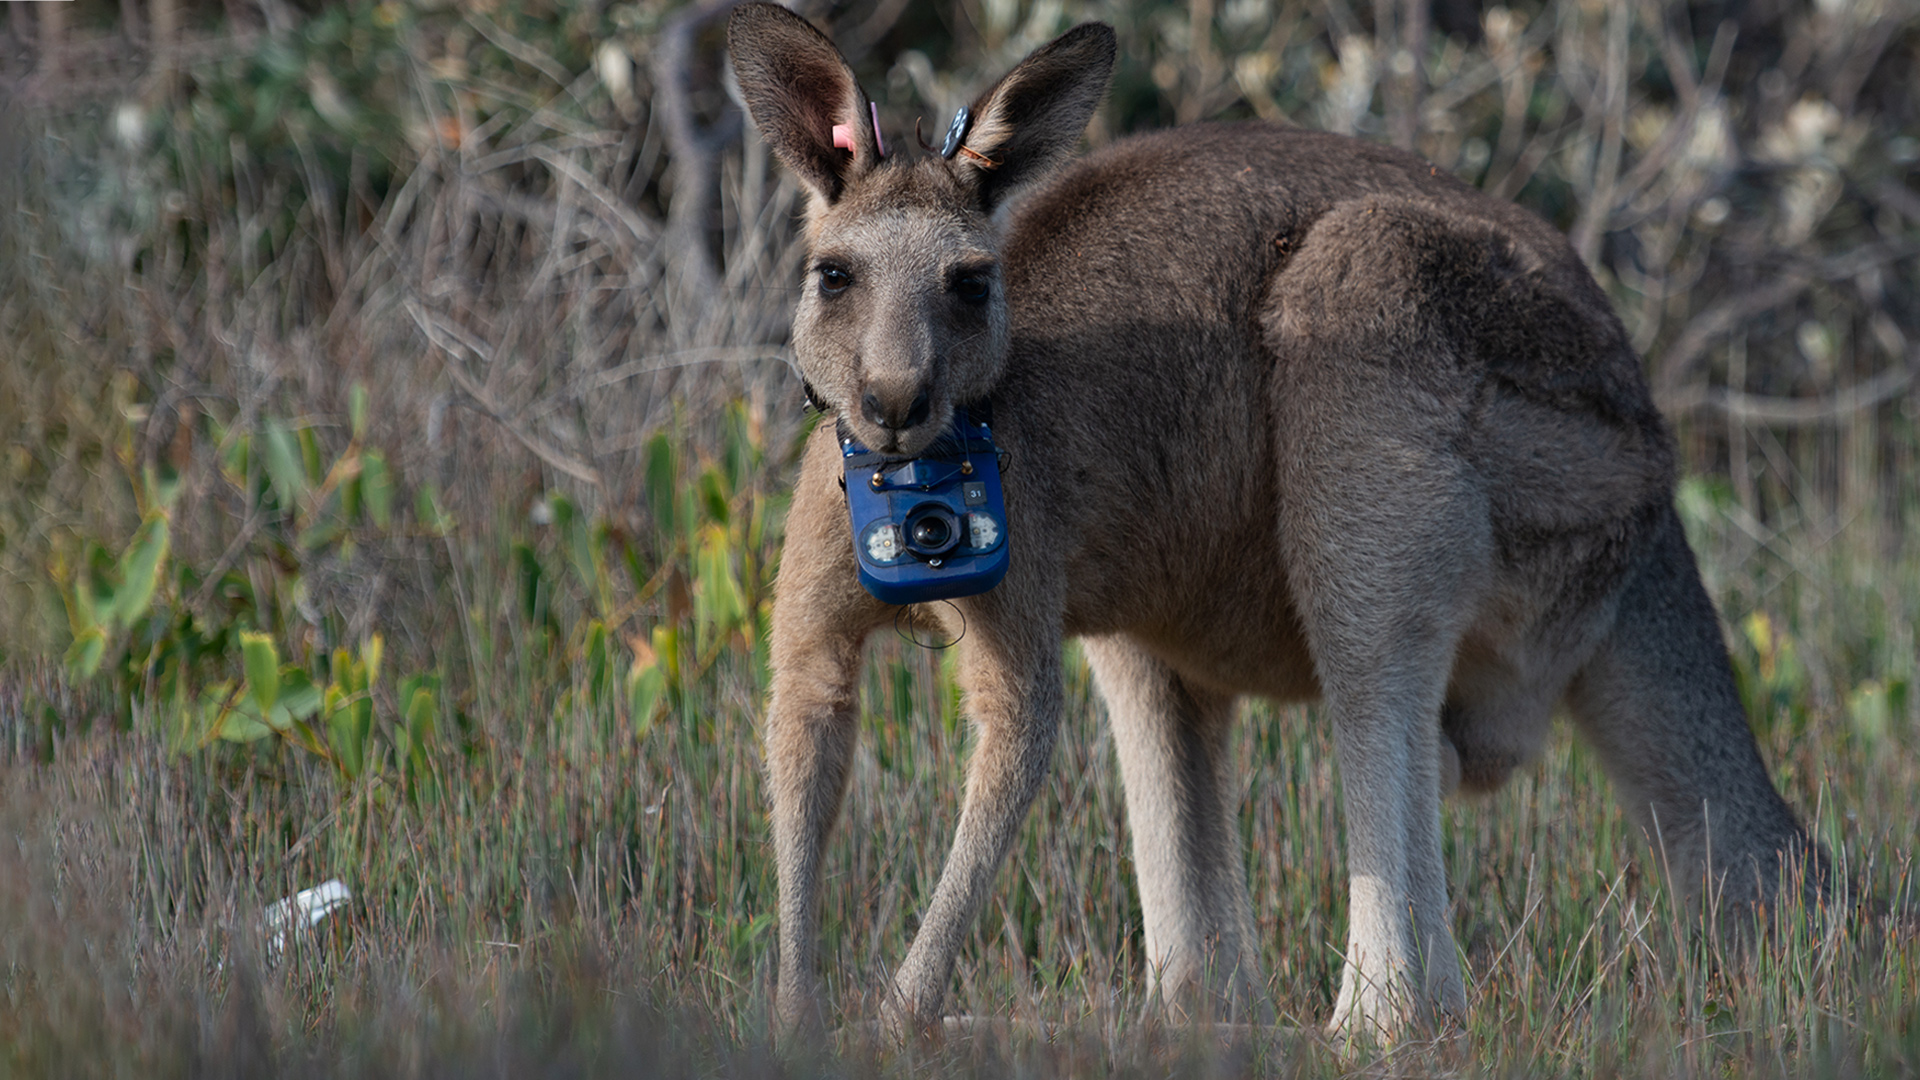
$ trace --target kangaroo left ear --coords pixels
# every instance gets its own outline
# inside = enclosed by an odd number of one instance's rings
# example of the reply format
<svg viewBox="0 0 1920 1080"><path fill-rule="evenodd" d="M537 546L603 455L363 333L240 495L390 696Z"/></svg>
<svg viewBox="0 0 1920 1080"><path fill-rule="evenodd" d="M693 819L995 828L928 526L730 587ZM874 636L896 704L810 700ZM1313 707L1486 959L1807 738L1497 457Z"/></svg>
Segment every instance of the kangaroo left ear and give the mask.
<svg viewBox="0 0 1920 1080"><path fill-rule="evenodd" d="M1018 188L1044 175L1069 155L1079 141L1109 83L1117 52L1115 32L1103 23L1085 23L1031 54L970 106L971 121L952 157L956 175L973 185L983 206L991 210Z"/></svg>
<svg viewBox="0 0 1920 1080"><path fill-rule="evenodd" d="M849 183L876 166L882 155L873 107L840 53L830 41L803 18L776 4L752 2L735 9L728 24L729 51L741 92L752 118L775 153L826 205L838 200Z"/></svg>

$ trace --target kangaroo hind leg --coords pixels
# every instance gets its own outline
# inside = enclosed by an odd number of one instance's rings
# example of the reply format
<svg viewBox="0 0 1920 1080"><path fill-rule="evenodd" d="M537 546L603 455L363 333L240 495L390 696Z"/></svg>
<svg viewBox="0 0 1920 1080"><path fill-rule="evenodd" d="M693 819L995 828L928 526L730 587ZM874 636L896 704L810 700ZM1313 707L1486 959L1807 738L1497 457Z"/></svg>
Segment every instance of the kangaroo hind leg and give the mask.
<svg viewBox="0 0 1920 1080"><path fill-rule="evenodd" d="M1392 1038L1407 1028L1465 1012L1464 983L1451 931L1441 834L1442 754L1441 712L1463 612L1475 602L1477 547L1472 534L1448 536L1474 502L1464 493L1443 501L1436 518L1422 519L1419 508L1401 504L1389 521L1372 517L1379 507L1335 502L1315 516L1329 531L1290 521L1290 561L1310 583L1299 586L1307 631L1335 740L1343 787L1350 903L1346 961L1330 1027L1339 1032ZM1349 542L1368 535L1390 538L1391 553Z"/></svg>
<svg viewBox="0 0 1920 1080"><path fill-rule="evenodd" d="M1441 713L1459 645L1491 586L1494 558L1485 482L1460 449L1470 438L1477 379L1434 316L1457 307L1456 282L1435 279L1432 253L1491 250L1416 203L1367 197L1337 207L1318 219L1271 288L1264 314L1266 342L1274 357L1271 401L1279 478L1279 542L1335 737L1343 788L1350 903L1346 962L1331 1024L1337 1032L1387 1037L1466 1008L1463 980L1450 928L1440 829Z"/></svg>
<svg viewBox="0 0 1920 1080"><path fill-rule="evenodd" d="M1122 637L1087 638L1083 643L1108 710L1120 762L1144 921L1149 985L1176 1017L1201 1009L1217 1019L1242 1019L1263 988L1238 822L1240 785L1233 769L1231 729L1234 698L1192 686L1155 656Z"/></svg>

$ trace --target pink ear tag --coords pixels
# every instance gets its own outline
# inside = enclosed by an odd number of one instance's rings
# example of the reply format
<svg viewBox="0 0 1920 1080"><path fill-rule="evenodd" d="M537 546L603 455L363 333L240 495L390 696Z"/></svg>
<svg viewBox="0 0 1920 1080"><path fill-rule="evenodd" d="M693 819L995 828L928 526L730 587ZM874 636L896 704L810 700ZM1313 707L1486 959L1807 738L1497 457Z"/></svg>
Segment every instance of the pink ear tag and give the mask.
<svg viewBox="0 0 1920 1080"><path fill-rule="evenodd" d="M851 153L855 151L851 125L834 125L832 129L833 145L837 148L844 149ZM883 159L886 155L884 141L881 135L877 103L870 103L870 116L878 154Z"/></svg>

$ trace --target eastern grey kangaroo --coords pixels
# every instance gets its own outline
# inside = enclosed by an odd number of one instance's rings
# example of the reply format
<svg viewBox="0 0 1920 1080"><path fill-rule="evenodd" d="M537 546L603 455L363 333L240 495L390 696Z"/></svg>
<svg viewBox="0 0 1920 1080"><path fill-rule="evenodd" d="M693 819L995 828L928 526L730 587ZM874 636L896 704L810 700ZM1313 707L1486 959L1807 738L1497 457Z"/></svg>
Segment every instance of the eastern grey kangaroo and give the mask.
<svg viewBox="0 0 1920 1080"><path fill-rule="evenodd" d="M822 850L848 784L863 642L897 615L858 584L836 426L876 452L908 459L933 442L959 406L991 402L996 437L1013 455L1004 493L1012 564L997 588L913 615L965 627L959 669L975 741L952 852L885 1007L897 1030L938 1023L958 950L1048 769L1062 704L1062 638L1083 638L1118 746L1144 917L1149 976L1174 1008L1240 1009L1262 991L1229 754L1236 697L1321 701L1335 733L1349 835L1350 933L1331 1027L1387 1035L1465 1008L1442 863L1439 799L1456 787L1490 791L1540 750L1558 702L1602 760L1632 818L1660 843L1676 889L1752 901L1770 896L1790 856L1820 857L1769 779L1739 702L1716 616L1673 508L1674 448L1619 320L1564 238L1529 212L1492 199L1415 156L1360 141L1264 123L1202 124L1130 138L1068 161L1108 83L1116 48L1110 27L1084 24L1034 53L972 103L953 153L884 154L869 100L835 46L799 16L767 3L735 11L728 36L739 87L761 135L807 189L806 264L792 340L811 397L832 414L807 445L778 577L766 746L780 887L778 1013L786 1025L818 1022L815 945Z"/></svg>

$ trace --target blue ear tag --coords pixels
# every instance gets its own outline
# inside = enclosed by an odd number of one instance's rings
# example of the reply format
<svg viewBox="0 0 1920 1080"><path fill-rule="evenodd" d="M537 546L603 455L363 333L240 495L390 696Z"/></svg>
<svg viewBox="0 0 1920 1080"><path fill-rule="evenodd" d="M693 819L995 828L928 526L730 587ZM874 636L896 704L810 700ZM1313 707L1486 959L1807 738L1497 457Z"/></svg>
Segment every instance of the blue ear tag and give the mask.
<svg viewBox="0 0 1920 1080"><path fill-rule="evenodd" d="M964 140L970 120L968 107L962 106L957 111L946 134L941 151L941 157L951 159L958 152Z"/></svg>
<svg viewBox="0 0 1920 1080"><path fill-rule="evenodd" d="M846 490L860 584L882 602L900 605L979 594L996 586L1006 574L1009 561L1006 518L997 449L989 425L958 407L946 432L917 458L895 460L868 450L843 430L840 436Z"/></svg>

